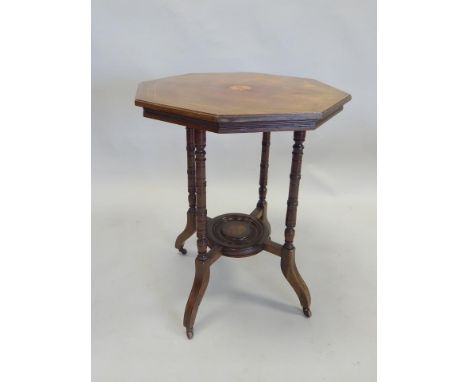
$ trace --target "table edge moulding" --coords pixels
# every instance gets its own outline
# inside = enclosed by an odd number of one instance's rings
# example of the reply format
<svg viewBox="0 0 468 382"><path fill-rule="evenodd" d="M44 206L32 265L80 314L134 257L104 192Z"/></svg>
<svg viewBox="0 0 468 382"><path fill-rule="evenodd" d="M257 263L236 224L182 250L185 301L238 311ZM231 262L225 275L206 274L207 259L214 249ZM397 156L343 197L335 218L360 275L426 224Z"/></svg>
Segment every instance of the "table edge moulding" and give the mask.
<svg viewBox="0 0 468 382"><path fill-rule="evenodd" d="M270 75L258 73L194 73L164 78L157 80L143 82L139 84L134 105L142 107L144 117L151 118L171 123L198 128L217 133L235 133L300 130L312 130L318 127L341 111L344 104L351 100L351 95L315 80L305 78ZM266 107L260 108L261 113L249 113L229 110L223 111L222 106L211 110L206 104L202 105L208 110L200 110L200 104L195 104L198 94L193 94L191 99L182 90L185 81L193 87L194 91L203 90L216 96L216 92L223 92L219 100L231 102L241 100L256 91L258 99L263 100L263 105L270 100L271 108ZM279 83L284 85L293 80L294 89L284 88L282 97L287 97L291 94L305 107L290 111L274 110L275 103L280 106L282 100L271 96L275 86ZM321 91L325 92L330 101L327 108L322 105L316 105L316 109L309 109L307 103L307 96L312 102L318 97L312 98ZM209 76L215 76L216 81L213 86L208 86ZM174 94L173 88L180 86L180 94ZM248 86L247 90L241 91L233 90L243 86ZM201 77L198 81L187 81L193 77ZM248 83L251 85L234 85L236 82ZM162 88L158 94L158 87Z"/></svg>

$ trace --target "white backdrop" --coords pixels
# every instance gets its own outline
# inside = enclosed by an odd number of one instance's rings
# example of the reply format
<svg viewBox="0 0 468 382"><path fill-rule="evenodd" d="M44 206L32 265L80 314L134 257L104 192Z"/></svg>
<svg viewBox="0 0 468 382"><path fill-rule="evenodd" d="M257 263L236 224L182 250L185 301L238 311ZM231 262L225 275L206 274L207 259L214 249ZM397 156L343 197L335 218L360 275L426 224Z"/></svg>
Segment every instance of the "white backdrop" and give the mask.
<svg viewBox="0 0 468 382"><path fill-rule="evenodd" d="M93 285L93 381L160 381L199 380L250 381L279 380L375 381L375 208L376 30L374 1L361 0L305 1L192 1L92 0L92 87ZM312 293L312 319L303 319L295 293L283 278L277 258L264 253L244 260L221 259L212 267L212 278L198 314L193 341L187 341L182 323L183 310L193 280L195 247L193 238L187 245L189 255L179 256L172 243L184 225L186 208L185 128L142 118L141 110L133 105L136 86L140 81L190 72L213 72L217 71L253 71L314 78L348 92L354 97L342 113L306 137L296 240L298 266ZM256 204L261 134L223 135L207 134L208 213L212 216L228 212L249 212ZM292 141L292 133L272 134L268 200L273 239L282 242Z"/></svg>

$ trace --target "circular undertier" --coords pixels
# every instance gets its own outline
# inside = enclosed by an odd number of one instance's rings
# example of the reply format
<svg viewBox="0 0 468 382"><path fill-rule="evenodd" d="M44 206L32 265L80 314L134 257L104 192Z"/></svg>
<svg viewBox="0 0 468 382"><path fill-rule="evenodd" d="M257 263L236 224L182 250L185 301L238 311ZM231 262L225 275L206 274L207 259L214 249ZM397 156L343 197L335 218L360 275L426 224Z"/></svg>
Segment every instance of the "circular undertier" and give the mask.
<svg viewBox="0 0 468 382"><path fill-rule="evenodd" d="M244 257L253 255L259 252L263 249L263 245L269 236L269 227L260 220L250 215L239 213L230 213L215 217L209 221L207 235L210 246L217 246L222 247L222 251L223 255L233 257Z"/></svg>

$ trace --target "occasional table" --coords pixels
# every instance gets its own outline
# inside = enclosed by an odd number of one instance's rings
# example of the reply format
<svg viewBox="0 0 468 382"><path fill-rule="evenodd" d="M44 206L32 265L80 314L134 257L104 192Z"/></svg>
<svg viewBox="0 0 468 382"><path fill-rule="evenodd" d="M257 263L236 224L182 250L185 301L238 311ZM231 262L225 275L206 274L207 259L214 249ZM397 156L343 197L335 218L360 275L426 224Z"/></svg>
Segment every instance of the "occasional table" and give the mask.
<svg viewBox="0 0 468 382"><path fill-rule="evenodd" d="M175 246L182 254L186 253L184 242L196 232L198 255L195 260L195 279L186 305L183 323L189 339L193 337L193 329L197 311L209 282L210 266L222 256L240 258L254 255L264 250L280 257L281 269L285 277L297 294L305 316L311 316L309 291L296 266L294 241L303 148L307 130L314 130L342 110L344 104L352 98L349 94L312 79L255 73L205 73L180 75L139 83L135 105L142 107L144 117L186 126L186 138L188 187L188 209L186 226L175 242ZM259 184L259 198L255 208L250 214L230 213L211 218L207 216L206 198L205 151L207 131L220 134L249 133L262 133L262 143ZM283 244L271 241L266 201L269 160L270 134L279 131L293 131L293 143L292 159Z"/></svg>

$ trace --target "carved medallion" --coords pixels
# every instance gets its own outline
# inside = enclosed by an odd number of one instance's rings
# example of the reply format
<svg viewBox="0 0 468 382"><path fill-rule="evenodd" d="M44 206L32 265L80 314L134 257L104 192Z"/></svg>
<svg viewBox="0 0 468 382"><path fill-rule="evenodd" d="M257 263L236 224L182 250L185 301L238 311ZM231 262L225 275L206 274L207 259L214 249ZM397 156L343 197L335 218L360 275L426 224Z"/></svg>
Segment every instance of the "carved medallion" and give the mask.
<svg viewBox="0 0 468 382"><path fill-rule="evenodd" d="M252 89L252 87L247 85L231 85L233 86L229 86L229 89L237 91L244 91Z"/></svg>

